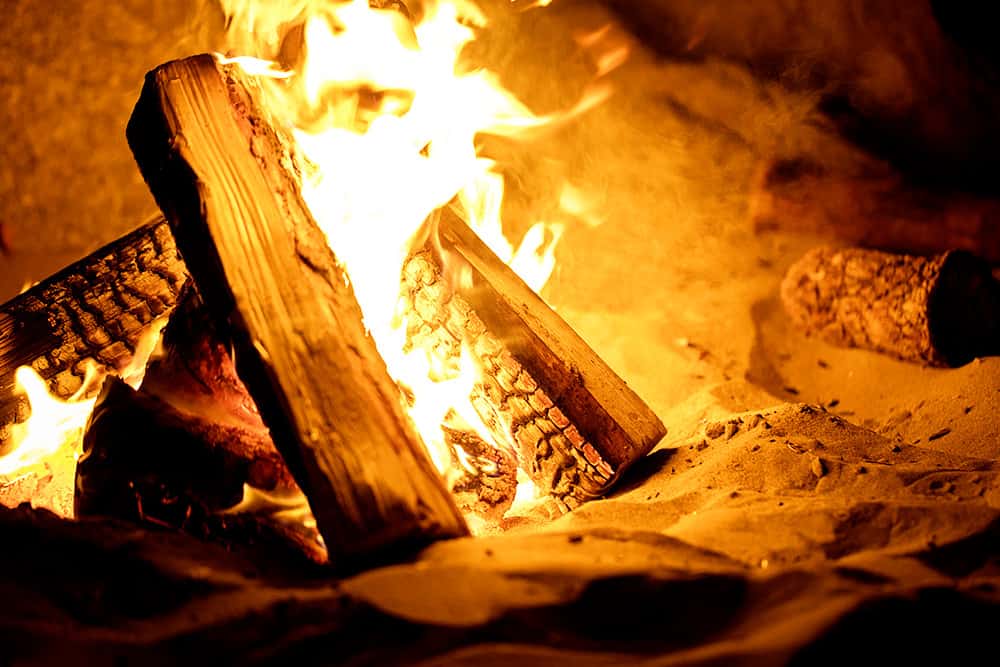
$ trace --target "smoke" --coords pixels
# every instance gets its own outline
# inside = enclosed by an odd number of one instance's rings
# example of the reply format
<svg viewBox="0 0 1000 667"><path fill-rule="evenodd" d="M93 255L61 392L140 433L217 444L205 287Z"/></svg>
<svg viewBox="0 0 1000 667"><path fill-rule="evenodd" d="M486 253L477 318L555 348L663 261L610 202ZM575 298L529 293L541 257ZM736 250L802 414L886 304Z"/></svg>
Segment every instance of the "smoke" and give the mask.
<svg viewBox="0 0 1000 667"><path fill-rule="evenodd" d="M998 160L1000 133L994 121L1000 108L1000 94L990 81L992 73L979 67L966 50L946 33L929 0L842 0L777 0L737 3L720 0L603 0L646 44L664 58L701 61L720 58L749 67L754 74L773 80L792 90L815 92L820 107L842 132L915 178L938 183L957 181L967 185L981 185L979 174Z"/></svg>

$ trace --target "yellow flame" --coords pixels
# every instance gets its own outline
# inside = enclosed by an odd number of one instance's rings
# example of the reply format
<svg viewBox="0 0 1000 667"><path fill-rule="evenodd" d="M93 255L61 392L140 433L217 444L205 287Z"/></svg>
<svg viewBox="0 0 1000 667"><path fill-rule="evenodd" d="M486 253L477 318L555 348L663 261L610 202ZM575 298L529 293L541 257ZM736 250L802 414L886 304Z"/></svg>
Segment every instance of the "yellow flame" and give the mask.
<svg viewBox="0 0 1000 667"><path fill-rule="evenodd" d="M69 489L59 487L48 489L44 497L31 498L33 506L47 506L63 515L70 512L65 503L55 503L55 496L71 496L76 463L82 451L84 430L96 401L94 396L107 374L92 361L87 360L85 376L79 389L66 400L54 396L41 376L29 366L19 367L15 372L16 390L26 396L31 414L25 422L11 425L9 440L0 449L0 485L8 485L24 476L52 474L63 486L70 485ZM166 322L165 318L153 323L139 338L133 358L119 373L122 379L136 390L141 384L148 360L158 349L162 329Z"/></svg>
<svg viewBox="0 0 1000 667"><path fill-rule="evenodd" d="M446 443L441 426L449 412L457 414L493 446L504 446L482 421L469 398L483 371L464 346L459 359L440 359L434 351L406 347L406 312L400 312L400 278L405 260L412 253L428 218L441 207L454 205L490 248L537 291L542 289L555 267L555 249L565 227L560 223L539 222L515 245L504 236L501 218L504 180L496 164L476 150L480 135L515 137L584 112L608 97L607 87L593 87L566 113L543 117L535 115L488 71L471 67L460 57L486 19L474 3L462 0L428 0L420 4L418 18L412 22L399 11L372 8L367 0L268 2L261 0L220 0L228 19L227 45L245 71L261 73L268 113L289 126L306 164L302 186L304 199L350 279L368 329L394 380L411 396L408 410L433 460L448 481L458 476L463 454ZM597 64L599 75L613 69L625 55L619 49ZM521 483L519 497L533 494L533 485ZM565 208L584 209L578 196Z"/></svg>

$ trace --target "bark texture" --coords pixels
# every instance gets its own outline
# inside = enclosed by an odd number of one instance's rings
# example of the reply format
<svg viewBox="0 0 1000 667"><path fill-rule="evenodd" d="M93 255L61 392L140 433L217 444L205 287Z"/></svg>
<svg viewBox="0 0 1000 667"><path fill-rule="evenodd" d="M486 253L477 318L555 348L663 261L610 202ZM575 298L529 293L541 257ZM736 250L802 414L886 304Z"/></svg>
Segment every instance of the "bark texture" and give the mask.
<svg viewBox="0 0 1000 667"><path fill-rule="evenodd" d="M782 301L793 322L807 333L834 345L872 350L907 361L939 366L960 365L976 357L994 353L1000 348L1000 290L986 263L966 253L955 251L931 257L899 255L854 248L840 249L821 247L810 251L790 268L781 286Z"/></svg>
<svg viewBox="0 0 1000 667"><path fill-rule="evenodd" d="M550 495L565 510L575 508L587 500L601 496L627 467L646 454L666 433L658 418L565 322L532 291L458 218L446 210L439 220L435 240L408 260L403 272L404 298L410 314L407 321L409 344L433 350L440 360L457 361L464 346L484 372L473 393L472 404L497 441L505 444L542 493ZM463 268L472 270L471 280L448 280L441 268L448 263L458 276Z"/></svg>

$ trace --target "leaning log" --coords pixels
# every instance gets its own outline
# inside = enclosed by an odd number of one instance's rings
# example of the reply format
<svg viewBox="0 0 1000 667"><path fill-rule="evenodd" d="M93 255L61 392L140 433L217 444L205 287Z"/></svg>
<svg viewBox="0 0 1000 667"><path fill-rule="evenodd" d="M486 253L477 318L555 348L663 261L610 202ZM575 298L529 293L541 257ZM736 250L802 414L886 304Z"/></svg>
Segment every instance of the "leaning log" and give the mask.
<svg viewBox="0 0 1000 667"><path fill-rule="evenodd" d="M7 425L26 416L26 404L15 393L14 372L21 365L31 366L48 384L50 391L61 398L68 398L82 386L88 362L92 361L109 372L119 371L131 361L136 345L153 323L169 315L187 278L187 273L166 221L159 217L34 286L0 307L0 434Z"/></svg>
<svg viewBox="0 0 1000 667"><path fill-rule="evenodd" d="M977 357L1000 352L1000 283L994 280L988 263L965 252L955 251L931 257L900 255L854 248L839 249L822 247L809 252L789 269L781 286L781 298L792 321L804 331L834 345L872 350L903 360L935 366L961 365Z"/></svg>
<svg viewBox="0 0 1000 667"><path fill-rule="evenodd" d="M766 164L750 192L750 219L756 232L778 231L804 234L841 243L889 251L918 254L939 254L953 249L971 252L993 262L1000 261L1000 200L955 193L934 192L906 185L899 176L890 174L851 175L839 173L812 162L801 160L781 160Z"/></svg>
<svg viewBox="0 0 1000 667"><path fill-rule="evenodd" d="M521 467L529 474L541 494L549 494L565 511L604 494L629 466L649 452L667 432L658 417L565 321L492 252L463 221L448 209L442 211L428 246L411 257L404 268L404 298L408 306L408 338L413 345L436 350L447 359L460 355L463 344L485 372L472 397L474 407L498 440L508 439ZM455 275L467 270L467 280L446 280L440 267L448 266Z"/></svg>
<svg viewBox="0 0 1000 667"><path fill-rule="evenodd" d="M127 129L127 138L146 181L171 224L174 235L207 306L233 340L237 369L257 404L277 446L309 500L334 565L348 570L398 556L433 540L464 535L468 530L402 407L401 397L365 328L350 284L301 198L288 143L260 113L253 86L236 67L220 67L210 55L170 62L149 73Z"/></svg>

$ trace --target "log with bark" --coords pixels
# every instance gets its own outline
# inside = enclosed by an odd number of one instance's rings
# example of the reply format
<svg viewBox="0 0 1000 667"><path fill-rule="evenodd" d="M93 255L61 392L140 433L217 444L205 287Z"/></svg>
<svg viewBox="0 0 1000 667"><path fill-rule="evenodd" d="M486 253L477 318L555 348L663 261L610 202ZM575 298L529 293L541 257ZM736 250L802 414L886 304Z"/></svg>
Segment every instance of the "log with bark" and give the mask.
<svg viewBox="0 0 1000 667"><path fill-rule="evenodd" d="M664 437L666 430L656 415L599 356L457 216L448 209L442 210L425 248L410 257L403 271L404 299L409 314L407 322L409 344L435 350L442 359L457 359L464 345L483 370L483 379L474 389L473 404L498 441L509 441L510 448L542 494L550 494L565 511L603 494L629 466L649 452ZM447 267L452 275L466 274L467 279L447 280L441 267Z"/></svg>
<svg viewBox="0 0 1000 667"><path fill-rule="evenodd" d="M130 362L137 344L147 331L170 313L187 276L185 266L174 244L173 237L165 220L159 217L39 283L0 307L0 437L9 424L26 416L26 403L15 393L14 372L21 365L31 366L48 384L50 391L61 398L68 398L81 388L89 360L108 371L119 371Z"/></svg>
<svg viewBox="0 0 1000 667"><path fill-rule="evenodd" d="M236 373L227 351L228 342L218 336L197 295L190 289L163 332L164 356L149 363L141 389L136 391L115 377L107 378L90 418L76 472L75 509L76 517L107 516L171 527L224 544L257 547L285 553L319 564L327 558L297 486L270 438L253 402ZM244 493L263 491L286 501L235 512L230 510L244 499ZM301 498L297 514L287 510L295 498Z"/></svg>
<svg viewBox="0 0 1000 667"><path fill-rule="evenodd" d="M952 249L969 251L993 262L1000 262L1000 201L971 195L928 191L906 185L898 176L884 173L859 175L842 174L812 162L800 160L781 160L766 164L751 192L750 217L756 232L779 231L808 234L853 245L914 254L938 254Z"/></svg>
<svg viewBox="0 0 1000 667"><path fill-rule="evenodd" d="M177 244L218 327L232 337L238 371L258 406L275 443L308 499L334 564L347 570L404 554L437 539L466 535L466 525L403 409L401 397L364 326L351 286L301 198L289 141L261 115L253 85L236 67L219 65L206 54L169 63L149 73L126 134L144 177L171 224Z"/></svg>
<svg viewBox="0 0 1000 667"><path fill-rule="evenodd" d="M986 262L968 253L956 251L930 257L899 255L864 249L820 247L809 252L790 268L781 286L781 296L785 309L795 324L806 332L834 345L867 349L908 361L937 366L961 365L977 357L1000 352L1000 284L994 279Z"/></svg>

